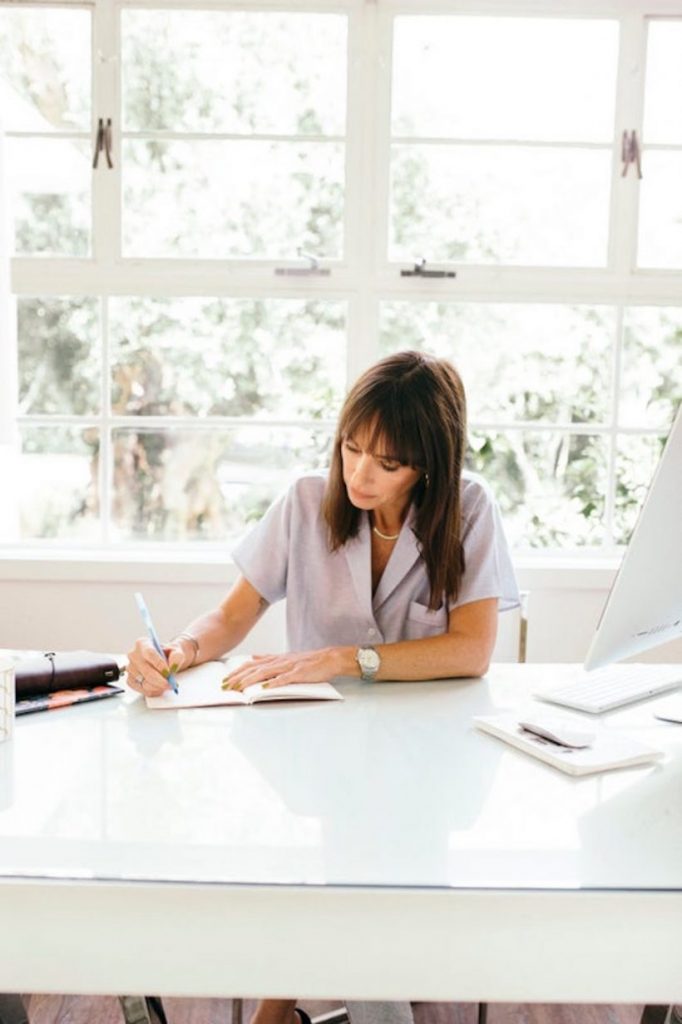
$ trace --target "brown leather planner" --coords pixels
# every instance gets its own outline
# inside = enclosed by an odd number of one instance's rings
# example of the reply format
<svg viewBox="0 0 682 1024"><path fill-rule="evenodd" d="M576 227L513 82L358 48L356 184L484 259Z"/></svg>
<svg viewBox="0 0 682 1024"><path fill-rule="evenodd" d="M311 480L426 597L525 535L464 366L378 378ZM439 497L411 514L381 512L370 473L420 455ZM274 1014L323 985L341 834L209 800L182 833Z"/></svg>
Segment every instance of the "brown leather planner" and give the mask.
<svg viewBox="0 0 682 1024"><path fill-rule="evenodd" d="M86 651L71 651L67 652L47 652L41 656L19 660L15 666L15 687L17 700L61 690L89 688L114 683L120 677L120 670L117 662L110 655Z"/></svg>

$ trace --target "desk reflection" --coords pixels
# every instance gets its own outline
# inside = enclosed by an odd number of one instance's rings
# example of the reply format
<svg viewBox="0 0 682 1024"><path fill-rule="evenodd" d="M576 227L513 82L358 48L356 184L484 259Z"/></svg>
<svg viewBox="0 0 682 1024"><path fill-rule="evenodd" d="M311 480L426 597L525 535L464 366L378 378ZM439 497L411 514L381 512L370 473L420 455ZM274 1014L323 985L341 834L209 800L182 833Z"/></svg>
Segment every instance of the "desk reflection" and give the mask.
<svg viewBox="0 0 682 1024"><path fill-rule="evenodd" d="M151 711L137 698L81 706L35 723L22 723L15 739L13 787L5 780L0 818L0 872L36 875L272 884L405 885L454 885L449 847L453 835L469 829L481 809L500 754L495 750L482 761L475 748L480 739L471 731L467 701L475 699L480 709L482 683L446 681L413 685L340 683L346 699L337 703L286 703L233 708Z"/></svg>
<svg viewBox="0 0 682 1024"><path fill-rule="evenodd" d="M320 842L325 879L342 884L385 884L388 877L394 885L451 885L449 845L452 833L467 830L476 819L495 771L497 752L481 766L474 747L478 742L459 706L467 688L481 685L469 681L424 684L424 691L401 684L382 684L371 691L360 684L348 689L345 704L333 707L334 717L317 716L317 707L296 705L274 709L261 705L251 714L235 716L230 738L247 759L249 767L265 779L293 814L318 821L321 829ZM281 734L275 744L261 717L265 712L278 717L277 728Z"/></svg>

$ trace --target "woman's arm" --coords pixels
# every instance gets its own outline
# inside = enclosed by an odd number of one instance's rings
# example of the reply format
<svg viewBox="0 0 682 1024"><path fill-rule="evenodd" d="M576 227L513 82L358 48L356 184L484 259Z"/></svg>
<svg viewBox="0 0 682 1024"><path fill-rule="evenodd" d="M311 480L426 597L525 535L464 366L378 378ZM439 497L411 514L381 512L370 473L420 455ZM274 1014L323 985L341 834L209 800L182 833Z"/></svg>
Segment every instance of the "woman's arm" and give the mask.
<svg viewBox="0 0 682 1024"><path fill-rule="evenodd" d="M487 670L496 638L497 624L497 599L485 599L457 607L450 614L447 632L438 636L378 645L376 649L382 659L376 679L415 681L425 679L482 676ZM257 657L231 674L231 688L240 689L257 682L265 682L272 687L297 682L319 682L340 675L360 677L360 671L356 658L358 648L354 645L270 656Z"/></svg>
<svg viewBox="0 0 682 1024"><path fill-rule="evenodd" d="M377 645L377 650L381 658L381 666L376 679L413 680L458 677L475 677L484 675L488 669L497 634L498 606L497 599L485 599L457 607L450 612L447 632L441 635L423 639L402 641L391 644ZM354 661L357 648L351 648L352 656ZM354 674L359 675L359 669L356 662Z"/></svg>
<svg viewBox="0 0 682 1024"><path fill-rule="evenodd" d="M191 622L185 631L197 640L198 648L188 639L180 636L165 647L168 663L161 658L147 638L139 638L128 655L128 682L131 687L150 696L162 694L166 689L169 666L174 673L192 665L218 658L233 648L245 637L269 605L244 577L240 576L225 598L217 608L204 614ZM141 676L144 681L137 682Z"/></svg>

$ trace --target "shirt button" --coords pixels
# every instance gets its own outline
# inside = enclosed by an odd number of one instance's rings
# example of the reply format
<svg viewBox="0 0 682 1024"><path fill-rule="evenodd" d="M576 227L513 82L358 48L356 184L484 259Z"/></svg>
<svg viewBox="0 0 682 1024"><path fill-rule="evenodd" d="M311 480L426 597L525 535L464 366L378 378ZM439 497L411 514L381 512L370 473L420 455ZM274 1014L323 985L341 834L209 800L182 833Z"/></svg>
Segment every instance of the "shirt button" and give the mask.
<svg viewBox="0 0 682 1024"><path fill-rule="evenodd" d="M377 631L373 628L369 628L368 631L368 635L369 637L373 637L375 636Z"/></svg>

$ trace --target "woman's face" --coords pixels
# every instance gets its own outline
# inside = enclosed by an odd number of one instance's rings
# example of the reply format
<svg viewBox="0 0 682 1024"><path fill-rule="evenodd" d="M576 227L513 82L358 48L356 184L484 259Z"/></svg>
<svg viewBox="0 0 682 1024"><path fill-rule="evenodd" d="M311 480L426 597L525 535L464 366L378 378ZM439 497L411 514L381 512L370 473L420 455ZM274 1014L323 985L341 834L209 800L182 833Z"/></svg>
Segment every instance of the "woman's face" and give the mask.
<svg viewBox="0 0 682 1024"><path fill-rule="evenodd" d="M371 429L361 428L352 436L343 437L341 448L343 477L349 499L355 507L367 511L380 510L390 517L398 517L409 503L413 488L422 475L421 471L408 466L401 465L393 453L386 450L383 442L379 440L372 452L368 447L373 433Z"/></svg>

